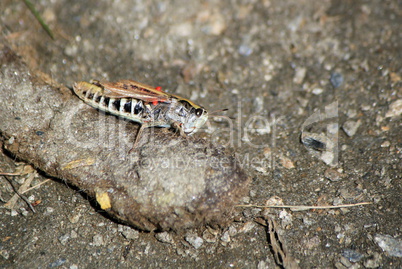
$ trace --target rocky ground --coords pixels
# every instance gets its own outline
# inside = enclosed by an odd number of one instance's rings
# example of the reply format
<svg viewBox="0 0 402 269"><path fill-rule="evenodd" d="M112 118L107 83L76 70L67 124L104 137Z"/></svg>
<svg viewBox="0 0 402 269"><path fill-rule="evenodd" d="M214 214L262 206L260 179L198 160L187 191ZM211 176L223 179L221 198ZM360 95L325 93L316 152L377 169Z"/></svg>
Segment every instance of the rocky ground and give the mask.
<svg viewBox="0 0 402 269"><path fill-rule="evenodd" d="M221 227L204 226L182 231L146 232L124 225L104 214L93 197L57 178L48 179L46 164L34 171L28 164L37 164L35 159L16 159L12 150L3 150L0 159L0 172L13 172L21 176L0 176L0 199L3 205L0 211L0 268L93 268L97 267L158 268L274 268L279 265L288 268L361 268L402 268L402 134L402 38L400 28L402 21L402 1L239 1L235 2L211 1L203 2L189 1L37 1L33 4L54 35L54 40L49 36L23 2L6 0L0 2L2 59L6 48L20 56L27 67L22 75L16 70L8 76L33 77L63 91L70 89L75 81L97 79L114 81L128 78L161 87L203 105L211 111L228 108L225 114L234 120L212 119L197 137L234 151L238 162L251 181L248 192L238 203L252 205L288 205L321 206L330 208L281 208L237 207L233 221ZM19 199L11 206L10 200L15 193L9 182L16 187L42 185L23 194L37 213L32 212L24 200ZM3 149L14 142L0 129ZM0 111L9 110L11 100L1 100ZM3 60L1 70L11 70ZM68 92L68 102L77 98ZM24 87L14 89L24 95ZM34 132L28 128L20 134ZM40 102L48 100L46 95L41 97ZM275 254L286 261L275 260ZM351 207L340 207L346 204L356 205ZM85 113L99 113L88 109Z"/></svg>

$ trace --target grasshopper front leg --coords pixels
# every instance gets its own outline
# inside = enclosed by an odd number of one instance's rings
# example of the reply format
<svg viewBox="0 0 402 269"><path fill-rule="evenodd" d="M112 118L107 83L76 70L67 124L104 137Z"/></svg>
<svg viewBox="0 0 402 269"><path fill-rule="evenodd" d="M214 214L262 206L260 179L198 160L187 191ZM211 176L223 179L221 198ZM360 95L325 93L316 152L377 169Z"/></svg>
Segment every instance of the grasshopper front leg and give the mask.
<svg viewBox="0 0 402 269"><path fill-rule="evenodd" d="M178 131L179 131L180 136L187 138L188 136L184 131L182 127L182 123L180 123L175 121L172 123L172 127Z"/></svg>

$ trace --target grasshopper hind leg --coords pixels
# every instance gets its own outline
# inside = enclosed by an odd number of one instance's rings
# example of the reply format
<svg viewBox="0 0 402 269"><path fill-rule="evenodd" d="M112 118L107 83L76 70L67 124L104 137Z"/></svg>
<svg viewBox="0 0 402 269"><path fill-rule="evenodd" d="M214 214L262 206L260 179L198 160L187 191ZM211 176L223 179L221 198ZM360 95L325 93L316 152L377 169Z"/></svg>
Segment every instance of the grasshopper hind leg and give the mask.
<svg viewBox="0 0 402 269"><path fill-rule="evenodd" d="M144 124L142 124L136 136L135 141L132 148L129 150L128 154L132 153L137 147L143 132L145 128L149 127L147 126Z"/></svg>
<svg viewBox="0 0 402 269"><path fill-rule="evenodd" d="M149 127L151 127L150 126L143 124L140 128L136 136L135 141L133 147L129 150L128 154L132 153L136 149L138 145L144 130L145 129ZM173 121L172 126L176 131L178 131L180 136L186 138L187 142L189 140L189 136L185 133L180 123L178 122L174 122Z"/></svg>

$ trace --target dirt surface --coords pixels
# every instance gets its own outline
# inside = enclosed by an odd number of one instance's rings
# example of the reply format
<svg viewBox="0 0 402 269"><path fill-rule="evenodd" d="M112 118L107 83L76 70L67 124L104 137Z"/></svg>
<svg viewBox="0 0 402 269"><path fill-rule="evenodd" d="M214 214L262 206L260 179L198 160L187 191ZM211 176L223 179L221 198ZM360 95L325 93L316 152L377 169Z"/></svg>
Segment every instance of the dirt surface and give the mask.
<svg viewBox="0 0 402 269"><path fill-rule="evenodd" d="M325 206L369 202L373 204L339 209L321 209L297 211L288 209L239 208L239 215L224 228L206 227L178 232L149 233L136 230L108 218L91 198L55 178L24 194L30 203L34 203L36 214L32 213L25 202L19 198L13 209L0 208L0 265L5 268L93 268L98 267L163 268L275 268L274 248L262 220L268 216L277 222L276 231L287 254L295 259L301 268L402 268L402 198L402 38L400 28L402 21L402 1L277 1L227 2L150 1L144 2L114 1L36 1L35 6L54 33L55 39L51 39L22 2L5 0L0 2L2 42L21 56L28 66L29 74L63 91L61 85L71 88L74 81L97 79L114 81L127 78L162 87L202 105L212 111L228 107L227 115L234 118L230 123L212 119L203 131L194 135L235 151L238 161L252 180L248 197L239 202L247 204L321 205ZM32 187L48 177L28 169L5 149L0 158L0 169L4 172L26 171L24 175L6 177L18 188L30 179ZM0 178L0 200L5 204L15 194L8 180ZM2 134L2 145L13 143ZM83 114L96 112L82 106ZM90 122L88 128L97 128ZM40 100L46 102L46 94Z"/></svg>

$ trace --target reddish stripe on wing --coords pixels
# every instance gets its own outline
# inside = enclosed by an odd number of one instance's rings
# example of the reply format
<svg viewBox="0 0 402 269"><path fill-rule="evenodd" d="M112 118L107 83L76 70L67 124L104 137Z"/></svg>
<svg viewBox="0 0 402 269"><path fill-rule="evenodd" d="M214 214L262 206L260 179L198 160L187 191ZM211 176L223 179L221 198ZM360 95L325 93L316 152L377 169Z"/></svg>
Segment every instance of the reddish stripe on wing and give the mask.
<svg viewBox="0 0 402 269"><path fill-rule="evenodd" d="M161 86L157 86L156 88L155 86L155 90L160 91L162 91L162 87ZM155 107L158 103L158 101L156 100L152 102Z"/></svg>

